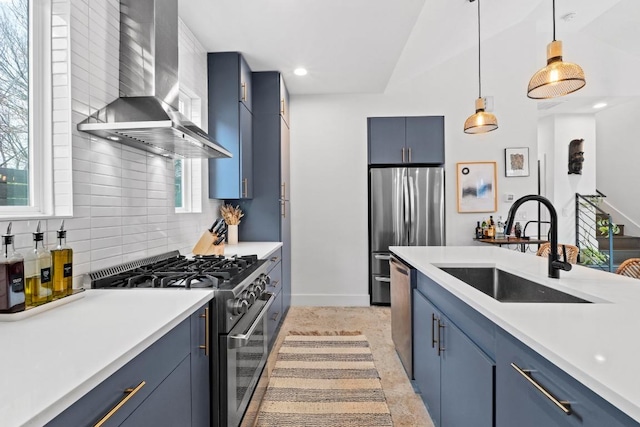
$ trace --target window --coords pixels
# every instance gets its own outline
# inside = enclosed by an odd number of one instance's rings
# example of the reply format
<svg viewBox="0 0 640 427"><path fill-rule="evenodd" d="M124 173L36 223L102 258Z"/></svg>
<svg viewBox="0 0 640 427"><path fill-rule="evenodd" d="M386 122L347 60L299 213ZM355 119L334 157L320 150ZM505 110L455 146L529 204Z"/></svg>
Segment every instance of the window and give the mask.
<svg viewBox="0 0 640 427"><path fill-rule="evenodd" d="M51 210L51 180L46 180L49 191L44 187L44 174L51 171L50 151L51 141L51 105L50 86L47 82L47 75L50 81L50 10L45 6L46 0L0 0L0 212L9 215L41 214Z"/></svg>
<svg viewBox="0 0 640 427"><path fill-rule="evenodd" d="M200 189L197 184L201 181L201 161L198 159L180 159L174 161L175 181L175 207L177 213L196 212L201 212L201 200ZM198 126L201 126L200 114L201 108L201 103L200 99L187 89L181 88L179 98L179 110L185 117L193 122Z"/></svg>

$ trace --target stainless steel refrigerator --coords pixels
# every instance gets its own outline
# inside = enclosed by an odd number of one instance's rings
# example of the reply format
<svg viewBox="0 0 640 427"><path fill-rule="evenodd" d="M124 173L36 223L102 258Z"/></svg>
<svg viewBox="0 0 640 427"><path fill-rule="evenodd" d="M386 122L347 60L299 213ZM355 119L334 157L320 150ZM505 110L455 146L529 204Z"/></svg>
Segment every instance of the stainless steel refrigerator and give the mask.
<svg viewBox="0 0 640 427"><path fill-rule="evenodd" d="M369 241L370 255L370 288L371 304L390 305L390 288L389 246L439 246L445 244L444 214L444 172L442 167L385 167L383 168L371 168L369 172L369 194L370 214L369 223L370 237Z"/></svg>

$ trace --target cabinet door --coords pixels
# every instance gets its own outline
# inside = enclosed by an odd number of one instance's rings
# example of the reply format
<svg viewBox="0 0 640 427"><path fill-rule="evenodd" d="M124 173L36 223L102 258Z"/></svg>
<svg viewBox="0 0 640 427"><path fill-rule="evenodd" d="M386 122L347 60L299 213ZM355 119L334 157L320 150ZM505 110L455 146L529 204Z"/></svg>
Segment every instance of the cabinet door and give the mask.
<svg viewBox="0 0 640 427"><path fill-rule="evenodd" d="M368 137L369 165L384 164L402 164L407 158L407 153L405 147L405 141L406 137L405 128L405 117L377 117L368 119Z"/></svg>
<svg viewBox="0 0 640 427"><path fill-rule="evenodd" d="M152 393L119 427L138 427L143 426L166 427L191 426L191 404L190 381L190 358L186 357L178 366Z"/></svg>
<svg viewBox="0 0 640 427"><path fill-rule="evenodd" d="M240 107L240 144L241 148L240 157L240 186L241 198L253 198L253 177L252 132L252 113L242 105Z"/></svg>
<svg viewBox="0 0 640 427"><path fill-rule="evenodd" d="M442 326L441 341L440 345L444 348L441 358L441 425L447 427L460 426L493 427L494 411L494 387L495 363L485 354L460 330L447 318L443 316L440 320Z"/></svg>
<svg viewBox="0 0 640 427"><path fill-rule="evenodd" d="M413 343L414 375L415 381L430 415L436 426L441 426L441 408L440 395L441 383L440 360L437 350L436 336L437 332L437 319L441 315L418 290L413 290L413 335L414 339Z"/></svg>
<svg viewBox="0 0 640 427"><path fill-rule="evenodd" d="M408 163L421 164L444 164L444 117L440 116L426 116L422 117L406 117L406 146L407 150L406 159Z"/></svg>
<svg viewBox="0 0 640 427"><path fill-rule="evenodd" d="M210 427L211 396L210 367L209 368L212 346L216 344L207 340L206 333L208 330L206 323L211 320L209 317L215 314L210 311L209 303L195 312L191 317L191 373L192 427Z"/></svg>
<svg viewBox="0 0 640 427"><path fill-rule="evenodd" d="M284 82L282 75L280 75L280 114L288 126L290 126L289 103L289 94Z"/></svg>
<svg viewBox="0 0 640 427"><path fill-rule="evenodd" d="M248 65L246 61L242 55L238 54L239 60L239 94L238 99L251 113L252 109L252 75L251 70Z"/></svg>
<svg viewBox="0 0 640 427"><path fill-rule="evenodd" d="M283 303L283 313L287 311L291 303L291 207L292 203L290 195L290 131L283 118L281 121L281 159L280 163L281 187L283 201L281 205L281 240L283 244L282 251L282 281Z"/></svg>

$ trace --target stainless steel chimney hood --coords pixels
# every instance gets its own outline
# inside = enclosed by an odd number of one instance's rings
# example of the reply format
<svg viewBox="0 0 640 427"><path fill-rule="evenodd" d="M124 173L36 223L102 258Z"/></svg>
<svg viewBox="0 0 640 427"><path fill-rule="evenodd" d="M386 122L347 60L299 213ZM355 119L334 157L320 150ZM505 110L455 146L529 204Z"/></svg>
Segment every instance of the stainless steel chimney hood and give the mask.
<svg viewBox="0 0 640 427"><path fill-rule="evenodd" d="M178 9L177 0L120 0L120 97L78 124L78 130L157 154L175 158L199 158L232 157L230 153L178 111L179 88L178 83Z"/></svg>

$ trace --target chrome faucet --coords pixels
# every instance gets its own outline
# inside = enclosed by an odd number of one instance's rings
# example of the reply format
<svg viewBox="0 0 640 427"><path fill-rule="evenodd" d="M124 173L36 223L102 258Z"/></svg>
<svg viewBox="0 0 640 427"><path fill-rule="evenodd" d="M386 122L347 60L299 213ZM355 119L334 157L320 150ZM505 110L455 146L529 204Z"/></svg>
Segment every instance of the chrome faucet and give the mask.
<svg viewBox="0 0 640 427"><path fill-rule="evenodd" d="M567 262L566 248L563 244L563 251L564 261L559 260L557 249L558 245L558 222L557 213L551 202L545 197L537 195L526 195L515 201L509 211L505 231L505 235L509 235L514 222L516 213L519 207L524 203L531 200L540 202L546 206L550 214L550 253L548 259L548 277L553 278L560 278L559 270L571 271L571 264Z"/></svg>

